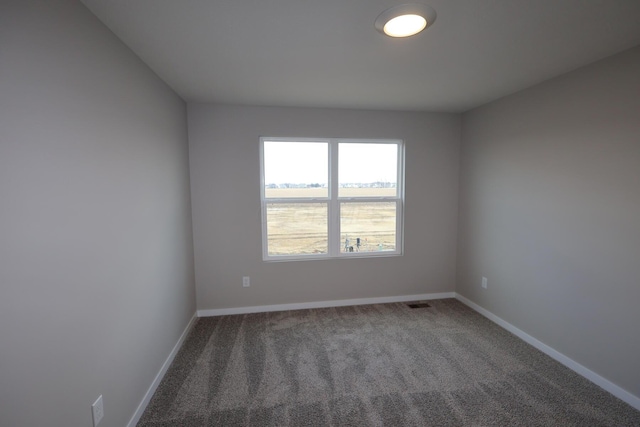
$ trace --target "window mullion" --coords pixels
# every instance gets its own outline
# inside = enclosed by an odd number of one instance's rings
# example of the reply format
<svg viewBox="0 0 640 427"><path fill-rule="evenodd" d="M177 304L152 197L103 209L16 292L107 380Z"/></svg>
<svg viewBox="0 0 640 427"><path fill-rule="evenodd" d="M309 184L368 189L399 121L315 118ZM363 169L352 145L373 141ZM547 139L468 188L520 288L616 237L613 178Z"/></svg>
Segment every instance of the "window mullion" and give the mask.
<svg viewBox="0 0 640 427"><path fill-rule="evenodd" d="M338 171L339 161L338 140L331 140L329 147L329 172L330 192L328 229L329 233L328 239L329 251L330 256L334 257L339 255L340 225L340 218L338 197L339 183Z"/></svg>
<svg viewBox="0 0 640 427"><path fill-rule="evenodd" d="M400 253L404 253L403 245L404 245L403 241L404 231L404 209L403 202L400 198L396 203L396 251Z"/></svg>

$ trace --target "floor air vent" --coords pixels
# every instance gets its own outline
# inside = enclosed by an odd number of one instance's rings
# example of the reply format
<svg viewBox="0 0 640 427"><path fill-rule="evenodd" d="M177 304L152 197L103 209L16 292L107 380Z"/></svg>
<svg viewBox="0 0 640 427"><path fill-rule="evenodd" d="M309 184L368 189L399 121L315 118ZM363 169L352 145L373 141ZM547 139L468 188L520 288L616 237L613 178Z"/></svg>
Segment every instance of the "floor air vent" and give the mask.
<svg viewBox="0 0 640 427"><path fill-rule="evenodd" d="M420 308L425 308L432 307L427 303L407 303L407 305L408 307L413 309Z"/></svg>

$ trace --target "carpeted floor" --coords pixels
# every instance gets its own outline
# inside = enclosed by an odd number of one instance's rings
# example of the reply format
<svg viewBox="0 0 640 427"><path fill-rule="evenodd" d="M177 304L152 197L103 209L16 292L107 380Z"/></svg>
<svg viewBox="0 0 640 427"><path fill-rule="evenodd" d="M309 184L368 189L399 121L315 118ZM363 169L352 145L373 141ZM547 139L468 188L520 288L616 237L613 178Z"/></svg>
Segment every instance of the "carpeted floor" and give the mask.
<svg viewBox="0 0 640 427"><path fill-rule="evenodd" d="M138 427L181 426L585 426L640 426L640 412L574 373L454 299L428 301L431 307L413 309L401 303L200 318L167 373L139 422Z"/></svg>

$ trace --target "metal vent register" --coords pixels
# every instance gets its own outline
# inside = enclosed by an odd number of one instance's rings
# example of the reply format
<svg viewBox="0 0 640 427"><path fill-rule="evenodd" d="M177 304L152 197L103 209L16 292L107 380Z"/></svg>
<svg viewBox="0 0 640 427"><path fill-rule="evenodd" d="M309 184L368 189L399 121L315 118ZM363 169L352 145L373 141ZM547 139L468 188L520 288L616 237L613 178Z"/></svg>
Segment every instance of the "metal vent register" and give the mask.
<svg viewBox="0 0 640 427"><path fill-rule="evenodd" d="M412 302L414 303L407 303L407 305L408 307L413 309L420 308L426 308L431 307L428 303L424 302L425 303L416 302Z"/></svg>

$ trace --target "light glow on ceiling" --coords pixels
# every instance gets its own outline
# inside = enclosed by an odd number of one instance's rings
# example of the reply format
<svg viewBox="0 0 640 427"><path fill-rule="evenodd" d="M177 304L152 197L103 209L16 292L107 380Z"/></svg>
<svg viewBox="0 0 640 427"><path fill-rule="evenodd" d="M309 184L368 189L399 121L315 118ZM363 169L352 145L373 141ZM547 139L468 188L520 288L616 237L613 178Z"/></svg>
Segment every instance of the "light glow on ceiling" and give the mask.
<svg viewBox="0 0 640 427"><path fill-rule="evenodd" d="M426 19L420 15L412 14L406 14L408 15L403 15L393 18L386 23L383 28L384 33L392 37L408 37L416 34L422 31L426 27L427 23Z"/></svg>

